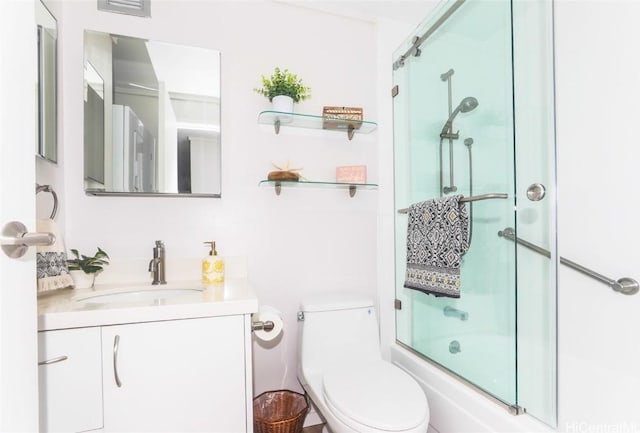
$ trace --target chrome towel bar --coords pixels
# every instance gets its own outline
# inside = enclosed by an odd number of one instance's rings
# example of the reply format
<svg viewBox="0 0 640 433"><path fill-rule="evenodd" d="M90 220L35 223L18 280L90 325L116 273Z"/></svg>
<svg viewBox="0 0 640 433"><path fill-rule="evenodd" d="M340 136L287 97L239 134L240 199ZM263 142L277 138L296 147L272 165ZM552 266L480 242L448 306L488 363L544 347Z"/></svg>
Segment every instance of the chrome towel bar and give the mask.
<svg viewBox="0 0 640 433"><path fill-rule="evenodd" d="M569 267L583 274L606 284L613 290L626 295L631 295L635 294L640 290L640 286L638 282L631 278L625 277L615 280L609 278L592 270L563 257L560 257L560 263ZM514 241L518 244L549 258L552 256L549 251L523 239L516 236L513 228L508 227L498 232L498 236Z"/></svg>
<svg viewBox="0 0 640 433"><path fill-rule="evenodd" d="M507 199L509 194L503 193L489 193L487 194L483 194L474 196L464 197L460 199L460 202L472 202L490 199ZM405 214L409 212L409 208L403 208L396 211L401 214Z"/></svg>

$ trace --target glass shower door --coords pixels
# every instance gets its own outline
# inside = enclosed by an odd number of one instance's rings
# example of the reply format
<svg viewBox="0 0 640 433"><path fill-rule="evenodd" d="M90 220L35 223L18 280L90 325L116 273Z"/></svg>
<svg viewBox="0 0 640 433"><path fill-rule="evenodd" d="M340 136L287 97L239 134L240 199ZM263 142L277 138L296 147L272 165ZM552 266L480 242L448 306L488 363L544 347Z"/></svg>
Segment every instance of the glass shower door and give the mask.
<svg viewBox="0 0 640 433"><path fill-rule="evenodd" d="M410 51L411 41L400 48L394 57L394 80L399 89L394 99L395 207L400 210L425 200L458 194L468 198L491 194L493 198L465 203L469 216L470 248L462 257L460 267L460 298L438 297L404 287L407 255L407 214L397 213L395 220L396 252L396 297L402 304L396 313L397 341L414 352L472 384L517 412L521 411L521 401L537 409L540 402L552 400L555 409L555 353L547 348L555 345L554 303L555 289L545 294L555 270L554 260L526 255L505 233L517 233L520 226L533 233L541 244L554 252L551 226L554 202L525 203L526 188L537 179L553 188L554 171L552 138L544 137L544 131L553 131L552 110L542 115L541 105L554 103L549 82L538 83L550 64L531 66L530 54L551 56L537 39L538 22L533 20L531 7L504 1L458 1L449 1L417 30L416 35L430 35L420 46L419 56L399 57ZM549 407L539 410L542 419L552 424L556 412ZM541 366L550 367L543 373L542 383L554 383L546 388L534 383ZM525 328L533 339L525 341L517 332ZM529 49L537 44L538 52L523 51L523 43ZM518 286L527 287L527 292L519 293Z"/></svg>

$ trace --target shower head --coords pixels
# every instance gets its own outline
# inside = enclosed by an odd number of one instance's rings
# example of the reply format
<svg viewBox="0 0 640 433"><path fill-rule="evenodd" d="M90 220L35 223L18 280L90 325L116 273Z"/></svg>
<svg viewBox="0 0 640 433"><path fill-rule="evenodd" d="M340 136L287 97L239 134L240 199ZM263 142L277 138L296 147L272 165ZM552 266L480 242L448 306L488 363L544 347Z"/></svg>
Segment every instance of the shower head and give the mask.
<svg viewBox="0 0 640 433"><path fill-rule="evenodd" d="M453 111L446 122L442 130L442 134L446 134L451 129L453 120L460 112L465 113L469 112L475 109L479 105L478 100L474 97L465 97L460 103Z"/></svg>
<svg viewBox="0 0 640 433"><path fill-rule="evenodd" d="M475 109L479 104L477 99L473 97L465 97L460 103L452 113L449 120L453 120L454 117L460 112L464 113L469 112Z"/></svg>
<svg viewBox="0 0 640 433"><path fill-rule="evenodd" d="M464 145L468 147L470 147L474 142L473 138L469 137L464 140Z"/></svg>

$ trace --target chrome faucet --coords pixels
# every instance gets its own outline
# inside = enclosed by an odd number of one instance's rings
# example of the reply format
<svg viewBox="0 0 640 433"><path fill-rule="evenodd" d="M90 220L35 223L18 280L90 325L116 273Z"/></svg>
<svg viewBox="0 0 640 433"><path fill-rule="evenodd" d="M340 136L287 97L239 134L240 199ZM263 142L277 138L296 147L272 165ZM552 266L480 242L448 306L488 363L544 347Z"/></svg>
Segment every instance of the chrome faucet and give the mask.
<svg viewBox="0 0 640 433"><path fill-rule="evenodd" d="M153 277L152 285L166 284L165 275L166 266L165 263L165 246L161 240L156 241L156 245L153 249L153 258L149 264L149 272L151 272Z"/></svg>
<svg viewBox="0 0 640 433"><path fill-rule="evenodd" d="M444 315L450 317L456 317L463 321L464 321L468 320L469 314L468 312L461 310L459 310L450 306L445 306L443 310Z"/></svg>

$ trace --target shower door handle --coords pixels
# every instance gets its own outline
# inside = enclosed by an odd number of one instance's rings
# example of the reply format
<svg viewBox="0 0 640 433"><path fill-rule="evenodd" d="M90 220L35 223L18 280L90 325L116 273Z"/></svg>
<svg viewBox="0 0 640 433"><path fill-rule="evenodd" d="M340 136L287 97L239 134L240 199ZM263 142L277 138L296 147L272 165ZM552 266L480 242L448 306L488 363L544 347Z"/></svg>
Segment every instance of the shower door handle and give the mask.
<svg viewBox="0 0 640 433"><path fill-rule="evenodd" d="M527 189L526 193L527 197L530 201L540 201L545 197L546 193L546 189L544 185L540 183L535 183L530 185Z"/></svg>

